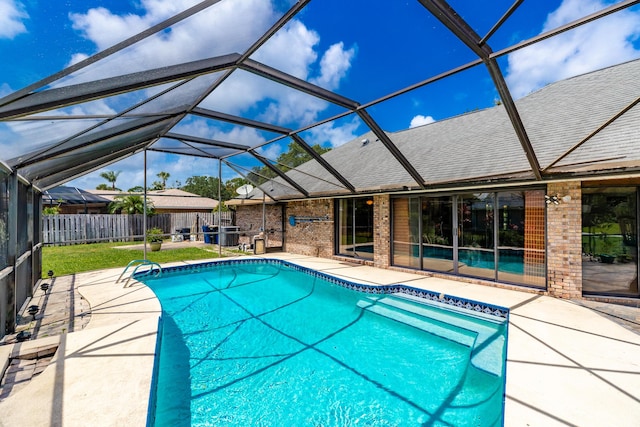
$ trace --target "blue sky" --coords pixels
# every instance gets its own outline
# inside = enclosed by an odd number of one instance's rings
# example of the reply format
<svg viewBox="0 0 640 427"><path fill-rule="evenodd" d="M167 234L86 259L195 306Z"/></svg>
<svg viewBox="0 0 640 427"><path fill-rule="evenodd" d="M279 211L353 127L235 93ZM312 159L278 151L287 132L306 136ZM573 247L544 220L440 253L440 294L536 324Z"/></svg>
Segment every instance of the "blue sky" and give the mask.
<svg viewBox="0 0 640 427"><path fill-rule="evenodd" d="M476 58L471 51L458 41L416 1L344 0L313 1L252 58L364 104ZM120 41L192 5L196 0L81 1L0 0L0 97L9 94ZM257 38L292 2L287 0L226 0L217 5L210 15L202 14L175 26L170 31L93 68L83 75L71 76L71 81L135 71L240 50ZM640 57L640 8L635 7L501 58L499 63L515 99L554 81ZM386 131L396 131L492 106L499 97L486 70L479 66L460 75L414 91L368 109L370 113ZM296 129L337 113L339 109L319 100L265 82L251 75L238 73L203 104L211 108ZM495 51L616 3L602 0L525 1L515 14L488 42ZM193 175L217 175L217 160L149 153L148 182L156 180L159 171L170 172L169 185ZM251 129L194 119L181 123L174 131L226 141L253 144L274 137ZM484 35L511 4L511 0L485 2L449 1L480 35ZM350 117L304 132L307 142L336 147L357 137L368 129L356 118ZM84 188L93 188L104 181L98 174L104 170L122 171L117 185L125 189L143 183L141 156L135 156L70 182ZM33 141L16 138L18 124L0 124L0 141L9 157ZM69 114L119 111L114 99L63 111ZM287 145L277 142L263 148L264 155L275 159ZM252 160L238 159L233 161L248 167L258 164ZM225 167L223 180L237 175ZM23 135L38 135L35 128Z"/></svg>

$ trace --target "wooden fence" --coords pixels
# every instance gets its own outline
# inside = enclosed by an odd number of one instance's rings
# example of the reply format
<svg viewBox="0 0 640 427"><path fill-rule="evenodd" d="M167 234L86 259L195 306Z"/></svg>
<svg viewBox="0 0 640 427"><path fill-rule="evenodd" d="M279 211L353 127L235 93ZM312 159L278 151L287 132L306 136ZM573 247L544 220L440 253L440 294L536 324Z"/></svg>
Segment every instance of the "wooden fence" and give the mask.
<svg viewBox="0 0 640 427"><path fill-rule="evenodd" d="M101 242L106 241L126 241L141 240L144 231L142 214L127 215L113 214L60 214L56 215L42 215L42 243L52 245L58 245ZM147 228L160 228L167 236L172 234L202 232L202 225L218 225L218 213L166 213L147 217ZM235 223L235 212L222 212L221 225L231 225Z"/></svg>

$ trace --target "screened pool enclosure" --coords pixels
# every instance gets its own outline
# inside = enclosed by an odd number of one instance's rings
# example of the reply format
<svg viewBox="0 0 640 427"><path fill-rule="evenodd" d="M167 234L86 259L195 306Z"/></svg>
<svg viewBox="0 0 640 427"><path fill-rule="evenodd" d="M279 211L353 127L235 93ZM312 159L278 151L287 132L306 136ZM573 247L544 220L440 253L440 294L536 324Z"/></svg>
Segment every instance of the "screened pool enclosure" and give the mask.
<svg viewBox="0 0 640 427"><path fill-rule="evenodd" d="M369 200L375 194L392 194L394 205L405 204L421 211L410 231L415 238L388 242L399 265L423 267L430 263L461 269L469 256L486 251L488 266L479 273L499 279L508 274L520 275L533 286L540 286L540 257L523 261L526 270L513 272L499 262L500 251L517 252L540 233L539 217L523 218L524 206L531 202L544 211L545 184L560 179L611 174L625 162L625 172L640 172L640 151L631 149L622 157L603 153L603 146L621 146L620 142L591 143L619 118L635 110L639 95L634 86L606 104L595 101L596 90L568 102L563 96L563 72L523 91L515 80L517 55L536 58L538 66L551 65L555 59L538 53L554 51L552 45L590 33L604 22L638 13L637 0L599 4L563 20L554 20L561 2L510 1L482 2L423 0L405 2L313 1L184 0L157 14L138 9L138 22L102 44L79 30L90 55L76 52L56 38L38 40L34 51L19 54L47 57L47 52L63 52L66 56L58 62L35 61L29 73L22 72L0 100L0 264L0 336L14 331L17 314L41 276L41 192L131 157L142 172L159 159L189 157L207 162L209 176L243 176L268 200L279 203L320 198L362 200L362 206L338 201L345 225L335 236L333 252L373 259L372 241L379 224L371 223L362 229L353 226L375 218ZM489 186L520 186L518 192L495 188L483 201L428 193ZM275 158L294 147L311 159L296 168ZM485 224L474 214L470 233L453 235L464 224L464 206L475 212L482 206ZM451 215L437 225L433 216L446 205ZM473 235L482 251L466 249L465 236ZM540 99L535 90L550 82L555 89ZM520 235L514 224L538 227ZM564 126L581 132L548 132ZM314 145L333 149L321 156ZM589 58L592 45L578 46ZM59 21L60 35L70 24ZM618 63L614 62L594 64L594 69ZM5 56L2 61L11 68L12 58ZM590 117L577 116L588 109Z"/></svg>

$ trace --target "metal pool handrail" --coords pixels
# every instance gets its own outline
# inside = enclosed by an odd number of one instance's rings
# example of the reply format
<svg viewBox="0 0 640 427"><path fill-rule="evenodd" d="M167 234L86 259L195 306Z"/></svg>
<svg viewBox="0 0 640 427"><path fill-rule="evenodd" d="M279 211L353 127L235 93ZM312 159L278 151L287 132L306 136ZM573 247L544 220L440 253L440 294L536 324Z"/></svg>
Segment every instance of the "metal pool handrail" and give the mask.
<svg viewBox="0 0 640 427"><path fill-rule="evenodd" d="M152 261L146 260L131 260L120 275L116 282L116 284L120 282L127 271L132 266L137 263L137 264L127 279L123 287L127 287L130 279L134 276L139 268L146 265L150 266L149 270L145 273L150 274L154 269L155 265L158 269L157 277L162 274L162 267L157 263Z"/></svg>

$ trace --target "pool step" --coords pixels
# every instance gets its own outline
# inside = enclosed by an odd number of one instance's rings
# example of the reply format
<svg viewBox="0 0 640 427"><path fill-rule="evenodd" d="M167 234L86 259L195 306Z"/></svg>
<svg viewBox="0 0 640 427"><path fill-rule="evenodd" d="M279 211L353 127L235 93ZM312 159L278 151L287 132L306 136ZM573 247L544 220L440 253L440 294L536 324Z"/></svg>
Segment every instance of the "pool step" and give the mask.
<svg viewBox="0 0 640 427"><path fill-rule="evenodd" d="M428 301L419 301L412 298L404 298L403 294L391 296L372 296L365 299L373 307L377 307L376 309L390 314L386 316L399 321L396 317L418 319L423 322L429 319L430 323L435 323L444 329L452 327L459 334L466 335L473 334L475 340L470 344L473 348L471 363L477 368L497 376L502 374L504 351L506 347L504 328L506 328L506 322L498 322L489 320L483 316L478 316L476 312L463 315L463 310L458 309L452 310L447 306ZM439 335L457 342L455 333L452 337Z"/></svg>
<svg viewBox="0 0 640 427"><path fill-rule="evenodd" d="M357 306L369 312L403 323L439 337L447 339L467 347L473 348L477 334L472 331L457 327L446 322L447 320L439 319L433 316L425 316L419 313L408 311L401 308L388 305L380 300L367 298L358 301Z"/></svg>

